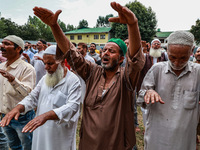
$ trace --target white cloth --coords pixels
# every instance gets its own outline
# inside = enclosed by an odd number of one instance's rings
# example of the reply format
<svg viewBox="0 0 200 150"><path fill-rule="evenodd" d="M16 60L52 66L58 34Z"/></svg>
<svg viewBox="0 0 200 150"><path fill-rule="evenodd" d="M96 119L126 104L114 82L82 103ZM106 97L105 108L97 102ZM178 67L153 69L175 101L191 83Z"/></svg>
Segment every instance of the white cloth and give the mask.
<svg viewBox="0 0 200 150"><path fill-rule="evenodd" d="M32 150L76 150L76 129L79 116L81 96L81 89L80 82L78 78L75 74L68 70L66 77L61 80L54 88L47 87L45 83L45 75L39 82L35 89L25 98L19 103L25 106L25 112L37 107L36 117L46 112L53 110L56 114L60 120L49 120L43 125L37 128L33 133Z"/></svg>
<svg viewBox="0 0 200 150"><path fill-rule="evenodd" d="M86 54L84 58L89 61L93 63L95 63L95 62L94 58L90 56L87 54Z"/></svg>
<svg viewBox="0 0 200 150"><path fill-rule="evenodd" d="M39 56L39 57L43 58L43 56L44 50L41 51L35 54L33 59L32 58L31 63L35 69L36 73L36 86L37 84L40 80L46 73L45 66L43 62L44 61L38 60L36 59L35 56Z"/></svg>
<svg viewBox="0 0 200 150"><path fill-rule="evenodd" d="M143 104L144 100L145 91L149 89L154 89L161 97L165 104L156 103L147 105L147 118L145 128L144 142L145 146L144 150L195 150L196 146L196 131L197 125L199 121L199 109L200 79L200 65L190 62L178 77L176 75L172 70L168 62L161 62L153 65L144 78L137 102L139 104Z"/></svg>

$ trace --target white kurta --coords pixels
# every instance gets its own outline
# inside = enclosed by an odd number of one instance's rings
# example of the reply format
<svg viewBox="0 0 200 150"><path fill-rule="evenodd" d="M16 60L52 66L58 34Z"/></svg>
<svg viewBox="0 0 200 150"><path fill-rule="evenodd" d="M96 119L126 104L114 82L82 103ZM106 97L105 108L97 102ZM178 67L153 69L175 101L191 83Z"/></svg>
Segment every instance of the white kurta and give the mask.
<svg viewBox="0 0 200 150"><path fill-rule="evenodd" d="M78 78L75 74L68 70L66 77L61 80L54 88L47 87L45 83L45 76L40 80L38 84L32 92L24 99L19 103L25 106L25 112L37 107L36 117L40 115L51 110L53 110L57 115L59 119L58 121L54 120L49 120L43 125L37 128L33 133L33 137L32 150L76 150L76 130L79 114L80 109L81 93L81 89L80 82Z"/></svg>

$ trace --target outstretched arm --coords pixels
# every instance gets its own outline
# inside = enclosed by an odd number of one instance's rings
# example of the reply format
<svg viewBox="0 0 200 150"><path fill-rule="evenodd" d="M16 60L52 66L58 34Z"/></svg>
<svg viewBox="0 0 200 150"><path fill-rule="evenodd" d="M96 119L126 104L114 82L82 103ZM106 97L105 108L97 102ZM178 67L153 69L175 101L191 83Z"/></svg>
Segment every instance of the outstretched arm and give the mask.
<svg viewBox="0 0 200 150"><path fill-rule="evenodd" d="M42 20L45 24L49 25L53 33L55 39L59 47L62 51L64 53L65 53L69 50L70 46L70 43L66 36L64 34L57 21L59 15L62 11L60 10L56 11L55 15L52 11L51 11L47 9L39 7L35 7L34 9L33 7L34 14Z"/></svg>
<svg viewBox="0 0 200 150"><path fill-rule="evenodd" d="M138 21L134 13L126 7L121 6L120 4L115 2L111 2L111 5L113 9L117 11L119 16L117 17L108 18L110 22L115 22L125 24L127 24L129 37L129 47L130 57L132 58L137 52L140 49L141 45L141 39L138 25Z"/></svg>

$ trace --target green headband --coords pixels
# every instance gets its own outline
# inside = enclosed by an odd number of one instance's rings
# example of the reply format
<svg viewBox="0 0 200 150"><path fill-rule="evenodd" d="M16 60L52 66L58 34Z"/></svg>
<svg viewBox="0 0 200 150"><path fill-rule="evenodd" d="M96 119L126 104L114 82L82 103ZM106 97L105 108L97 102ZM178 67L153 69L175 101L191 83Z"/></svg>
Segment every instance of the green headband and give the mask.
<svg viewBox="0 0 200 150"><path fill-rule="evenodd" d="M112 38L107 42L113 42L117 44L121 49L122 50L124 55L125 55L127 51L127 47L124 41L118 38Z"/></svg>

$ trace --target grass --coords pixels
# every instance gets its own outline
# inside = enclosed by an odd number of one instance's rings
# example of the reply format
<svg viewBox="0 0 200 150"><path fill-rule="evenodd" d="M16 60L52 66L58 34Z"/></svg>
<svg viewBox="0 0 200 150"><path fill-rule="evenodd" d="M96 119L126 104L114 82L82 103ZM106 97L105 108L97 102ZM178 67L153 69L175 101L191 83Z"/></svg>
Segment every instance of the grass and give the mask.
<svg viewBox="0 0 200 150"><path fill-rule="evenodd" d="M136 142L138 150L143 150L144 148L144 140L143 136L144 138L143 132L144 134L144 129L143 122L142 113L140 109L140 107L138 107L138 119L140 131L138 132L136 132ZM76 145L77 143L76 148L78 150L79 140L79 131L81 123L81 118L79 118L78 127L77 126L76 141Z"/></svg>

